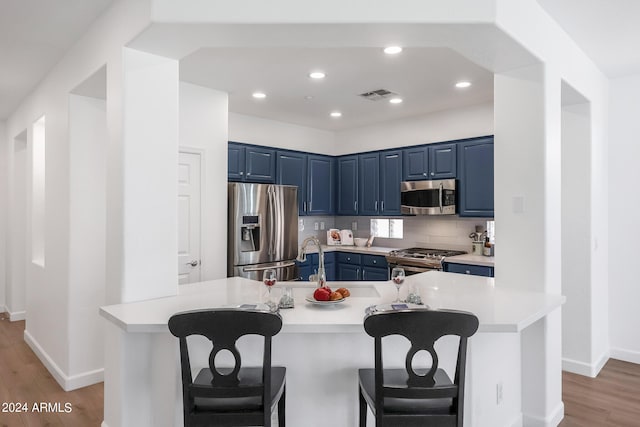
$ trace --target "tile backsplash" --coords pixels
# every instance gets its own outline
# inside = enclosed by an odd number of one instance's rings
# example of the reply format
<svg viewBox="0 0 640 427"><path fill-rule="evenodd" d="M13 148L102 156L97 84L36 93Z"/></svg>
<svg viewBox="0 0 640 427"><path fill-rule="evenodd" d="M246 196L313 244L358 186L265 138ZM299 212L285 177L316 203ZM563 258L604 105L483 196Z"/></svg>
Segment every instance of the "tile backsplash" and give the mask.
<svg viewBox="0 0 640 427"><path fill-rule="evenodd" d="M471 240L468 235L475 231L475 226L479 225L485 228L487 220L482 218L471 219L454 216L408 216L399 218L403 219L403 239L375 238L374 246L403 248L414 247L419 247L461 250L471 252ZM329 228L348 229L354 229L354 237L369 237L370 219L379 217L351 216L321 216L313 217L300 217L304 224L304 230L299 232L299 242L311 235L317 235L321 243L326 243L326 232ZM325 230L314 230L314 226L317 221L320 229L321 222L325 222ZM355 222L356 229L352 226Z"/></svg>

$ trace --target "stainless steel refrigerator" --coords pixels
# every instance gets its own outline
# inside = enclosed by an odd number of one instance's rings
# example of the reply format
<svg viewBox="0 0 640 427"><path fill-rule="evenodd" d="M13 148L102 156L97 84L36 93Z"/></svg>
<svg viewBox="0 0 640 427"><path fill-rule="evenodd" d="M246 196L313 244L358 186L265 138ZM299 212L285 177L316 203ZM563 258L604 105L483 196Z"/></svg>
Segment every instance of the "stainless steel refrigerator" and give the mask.
<svg viewBox="0 0 640 427"><path fill-rule="evenodd" d="M239 276L257 280L262 280L265 269L275 269L279 281L296 279L297 271L295 261L298 251L298 216L297 187L267 184L245 183L228 183L228 277Z"/></svg>

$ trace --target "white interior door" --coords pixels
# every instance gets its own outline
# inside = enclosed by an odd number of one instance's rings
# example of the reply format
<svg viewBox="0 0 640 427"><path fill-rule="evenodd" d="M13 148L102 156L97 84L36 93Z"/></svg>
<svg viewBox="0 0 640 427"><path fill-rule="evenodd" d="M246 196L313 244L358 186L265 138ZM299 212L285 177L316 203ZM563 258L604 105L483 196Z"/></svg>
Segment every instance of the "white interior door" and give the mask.
<svg viewBox="0 0 640 427"><path fill-rule="evenodd" d="M191 283L201 281L201 155L197 153L180 152L178 166L178 265L178 278L179 284Z"/></svg>

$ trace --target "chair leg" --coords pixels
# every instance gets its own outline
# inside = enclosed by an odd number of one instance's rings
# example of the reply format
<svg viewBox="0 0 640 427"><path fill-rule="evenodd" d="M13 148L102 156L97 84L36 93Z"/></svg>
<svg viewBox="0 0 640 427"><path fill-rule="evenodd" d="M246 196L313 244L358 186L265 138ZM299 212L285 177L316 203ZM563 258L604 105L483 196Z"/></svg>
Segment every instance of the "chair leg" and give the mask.
<svg viewBox="0 0 640 427"><path fill-rule="evenodd" d="M278 403L278 427L285 427L285 412L286 390L286 386L285 384L283 391L283 392Z"/></svg>
<svg viewBox="0 0 640 427"><path fill-rule="evenodd" d="M367 404L365 399L362 393L362 391L359 387L359 427L366 427L367 409Z"/></svg>

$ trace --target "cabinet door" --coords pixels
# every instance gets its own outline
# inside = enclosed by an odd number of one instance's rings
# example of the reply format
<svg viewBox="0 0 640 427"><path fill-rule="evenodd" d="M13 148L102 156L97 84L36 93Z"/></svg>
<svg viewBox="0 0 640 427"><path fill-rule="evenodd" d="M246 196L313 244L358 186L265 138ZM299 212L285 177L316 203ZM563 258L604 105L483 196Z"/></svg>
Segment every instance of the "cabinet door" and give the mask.
<svg viewBox="0 0 640 427"><path fill-rule="evenodd" d="M413 148L408 148L403 150L403 180L407 181L412 180L423 180L428 179L428 148L424 147L417 147Z"/></svg>
<svg viewBox="0 0 640 427"><path fill-rule="evenodd" d="M344 156L337 160L338 177L337 190L337 214L342 215L357 215L358 211L358 156Z"/></svg>
<svg viewBox="0 0 640 427"><path fill-rule="evenodd" d="M360 275L361 267L358 265L338 263L337 265L338 271L338 280L343 281L357 281L361 280L361 273Z"/></svg>
<svg viewBox="0 0 640 427"><path fill-rule="evenodd" d="M379 184L380 180L379 163L379 153L368 153L359 155L358 174L358 215L377 215L379 211Z"/></svg>
<svg viewBox="0 0 640 427"><path fill-rule="evenodd" d="M458 173L459 177L458 194L458 211L460 217L494 217L494 160L493 137L460 142L458 146Z"/></svg>
<svg viewBox="0 0 640 427"><path fill-rule="evenodd" d="M308 155L308 170L307 201L307 214L312 215L330 215L334 213L334 159L328 156Z"/></svg>
<svg viewBox="0 0 640 427"><path fill-rule="evenodd" d="M246 166L245 181L251 182L274 183L275 179L276 151L271 149L249 146L247 146L245 156Z"/></svg>
<svg viewBox="0 0 640 427"><path fill-rule="evenodd" d="M401 215L401 194L402 170L402 153L399 149L394 151L388 151L380 153L380 207L379 211L381 215Z"/></svg>
<svg viewBox="0 0 640 427"><path fill-rule="evenodd" d="M378 268L366 266L362 266L362 280L367 281L385 281L389 280L389 276L388 269L384 268Z"/></svg>
<svg viewBox="0 0 640 427"><path fill-rule="evenodd" d="M245 165L245 147L241 145L230 142L228 144L228 181L241 181L244 179Z"/></svg>
<svg viewBox="0 0 640 427"><path fill-rule="evenodd" d="M429 148L429 153L428 157L429 161L429 179L437 179L456 178L456 144L438 144Z"/></svg>
<svg viewBox="0 0 640 427"><path fill-rule="evenodd" d="M276 183L282 185L293 185L298 187L298 195L297 193L299 215L306 215L307 205L307 155L302 153L286 151L277 151L277 176Z"/></svg>

